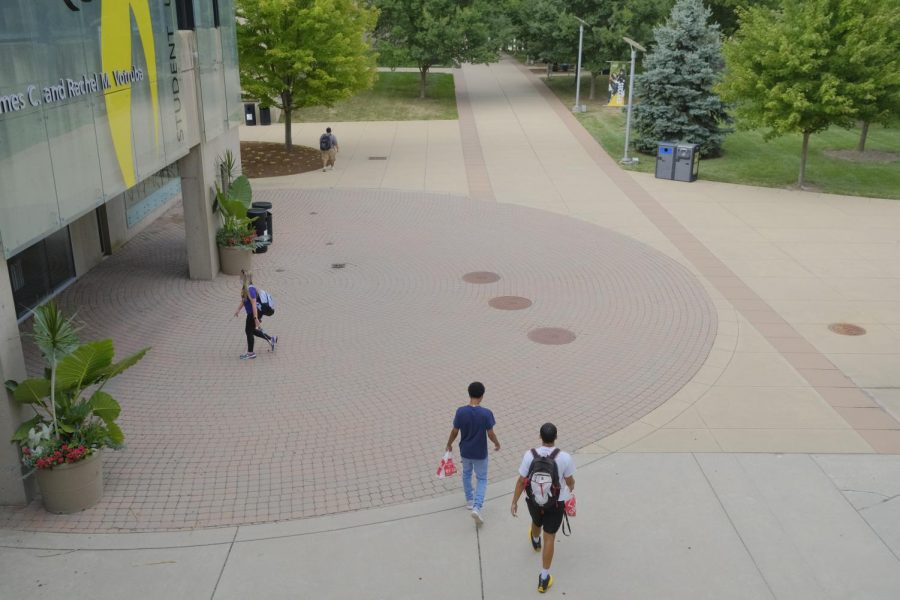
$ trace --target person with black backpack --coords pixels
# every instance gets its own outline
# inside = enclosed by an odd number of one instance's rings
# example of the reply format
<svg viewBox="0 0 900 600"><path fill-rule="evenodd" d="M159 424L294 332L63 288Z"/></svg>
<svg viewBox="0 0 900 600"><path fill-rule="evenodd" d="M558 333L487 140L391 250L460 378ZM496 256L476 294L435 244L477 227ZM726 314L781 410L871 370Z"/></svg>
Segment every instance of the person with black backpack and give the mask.
<svg viewBox="0 0 900 600"><path fill-rule="evenodd" d="M258 288L253 283L252 272L241 270L242 289L240 294L241 300L234 314L236 318L242 308L246 311L245 331L247 342L247 352L239 356L241 360L255 359L257 355L254 351L254 337L260 337L269 343L271 351L275 351L279 336L269 334L262 330L261 321L264 315L270 316L274 314L274 301L266 291Z"/></svg>
<svg viewBox="0 0 900 600"><path fill-rule="evenodd" d="M526 494L526 502L532 522L529 531L531 545L535 552L542 550L542 569L539 576L538 591L543 594L553 585L553 579L549 571L553 559L556 533L562 524L565 516L565 503L573 493L575 466L572 456L556 447L557 429L552 423L545 423L540 429L541 446L527 451L520 466L511 506L511 514L517 518L518 500L524 490ZM540 536L543 529L543 544Z"/></svg>
<svg viewBox="0 0 900 600"><path fill-rule="evenodd" d="M339 150L338 142L336 137L332 132L331 127L327 127L325 132L320 137L320 148L323 165L323 173L329 165L333 171L336 159L336 155Z"/></svg>

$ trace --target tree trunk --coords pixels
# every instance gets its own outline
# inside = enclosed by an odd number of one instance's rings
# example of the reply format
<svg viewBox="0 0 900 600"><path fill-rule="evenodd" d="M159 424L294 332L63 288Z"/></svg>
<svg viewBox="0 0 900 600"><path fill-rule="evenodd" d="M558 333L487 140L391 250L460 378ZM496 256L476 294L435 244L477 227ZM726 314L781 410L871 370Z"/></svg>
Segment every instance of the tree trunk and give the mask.
<svg viewBox="0 0 900 600"><path fill-rule="evenodd" d="M865 151L865 147L869 125L869 122L863 120L862 124L862 128L858 144L857 151L861 153Z"/></svg>
<svg viewBox="0 0 900 600"><path fill-rule="evenodd" d="M292 95L289 93L282 93L282 104L284 113L285 133L285 147L289 152L292 148Z"/></svg>
<svg viewBox="0 0 900 600"><path fill-rule="evenodd" d="M420 92L419 99L426 99L427 77L429 66L419 67L420 73Z"/></svg>
<svg viewBox="0 0 900 600"><path fill-rule="evenodd" d="M552 65L549 63L547 63L547 77L548 79L551 78L552 70Z"/></svg>
<svg viewBox="0 0 900 600"><path fill-rule="evenodd" d="M589 100L594 100L595 98L596 81L597 77L594 71L590 71L590 85Z"/></svg>
<svg viewBox="0 0 900 600"><path fill-rule="evenodd" d="M805 184L805 172L808 149L808 145L810 134L809 132L803 132L803 138L801 154L800 168L798 182L798 187L802 188Z"/></svg>

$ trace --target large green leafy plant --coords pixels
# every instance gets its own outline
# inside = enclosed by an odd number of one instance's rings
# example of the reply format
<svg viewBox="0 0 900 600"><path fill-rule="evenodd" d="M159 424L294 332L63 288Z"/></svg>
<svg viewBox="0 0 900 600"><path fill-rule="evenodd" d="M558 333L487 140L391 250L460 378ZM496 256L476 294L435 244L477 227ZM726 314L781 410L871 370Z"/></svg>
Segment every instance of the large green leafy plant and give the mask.
<svg viewBox="0 0 900 600"><path fill-rule="evenodd" d="M113 341L108 339L80 344L73 321L63 315L52 301L36 310L33 337L47 364L44 377L27 379L21 382L7 381L6 386L16 401L33 409L36 414L16 430L11 441L21 446L24 464L29 467L50 468L59 464L77 462L106 447L119 448L124 440L124 434L116 422L121 410L120 405L104 388L108 382L142 359L149 347L115 363Z"/></svg>
<svg viewBox="0 0 900 600"><path fill-rule="evenodd" d="M231 151L227 151L224 156L219 159L221 186L216 182L216 200L215 207L223 217L223 224L217 232L216 241L218 246L255 250L267 241L257 237L252 218L247 217L247 211L251 206L252 192L249 180L246 176L242 175L235 178L236 162Z"/></svg>

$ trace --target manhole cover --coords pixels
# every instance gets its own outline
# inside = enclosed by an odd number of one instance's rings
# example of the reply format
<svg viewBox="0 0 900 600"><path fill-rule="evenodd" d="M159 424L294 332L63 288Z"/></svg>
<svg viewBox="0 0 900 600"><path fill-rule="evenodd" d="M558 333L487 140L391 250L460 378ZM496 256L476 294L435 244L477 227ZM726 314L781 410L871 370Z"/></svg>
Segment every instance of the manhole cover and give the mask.
<svg viewBox="0 0 900 600"><path fill-rule="evenodd" d="M560 328L539 328L533 330L528 333L528 337L531 341L542 344L553 345L558 345L567 344L573 342L576 338L575 334L568 330Z"/></svg>
<svg viewBox="0 0 900 600"><path fill-rule="evenodd" d="M489 301L489 305L494 308L502 310L519 310L527 308L532 305L532 301L524 297L508 296L494 297Z"/></svg>
<svg viewBox="0 0 900 600"><path fill-rule="evenodd" d="M833 323L828 326L829 330L839 335L854 336L859 336L864 335L867 333L864 328L853 324L845 323Z"/></svg>
<svg viewBox="0 0 900 600"><path fill-rule="evenodd" d="M346 264L347 263L335 263L331 264L331 266L332 269L341 269L345 268Z"/></svg>
<svg viewBox="0 0 900 600"><path fill-rule="evenodd" d="M387 157L385 156L372 156L368 157L368 159L373 161L382 160L387 160Z"/></svg>
<svg viewBox="0 0 900 600"><path fill-rule="evenodd" d="M498 274L491 272L471 272L466 274L462 277L463 281L476 284L483 284L495 282L501 279Z"/></svg>

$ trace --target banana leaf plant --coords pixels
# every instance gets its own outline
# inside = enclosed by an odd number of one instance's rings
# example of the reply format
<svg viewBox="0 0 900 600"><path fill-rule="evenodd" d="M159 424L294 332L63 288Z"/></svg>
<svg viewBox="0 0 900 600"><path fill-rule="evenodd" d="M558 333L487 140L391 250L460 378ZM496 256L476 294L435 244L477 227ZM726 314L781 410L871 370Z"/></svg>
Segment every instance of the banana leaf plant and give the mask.
<svg viewBox="0 0 900 600"><path fill-rule="evenodd" d="M20 382L7 381L6 386L16 401L33 409L35 415L16 430L11 441L21 445L25 466L48 469L58 464L81 460L102 448L120 448L124 441L124 434L116 421L122 411L119 403L104 389L107 383L141 360L149 349L144 349L115 363L113 341L108 339L78 344L72 321L63 317L53 302L39 308L36 313L33 335L47 363L44 377L26 379Z"/></svg>

